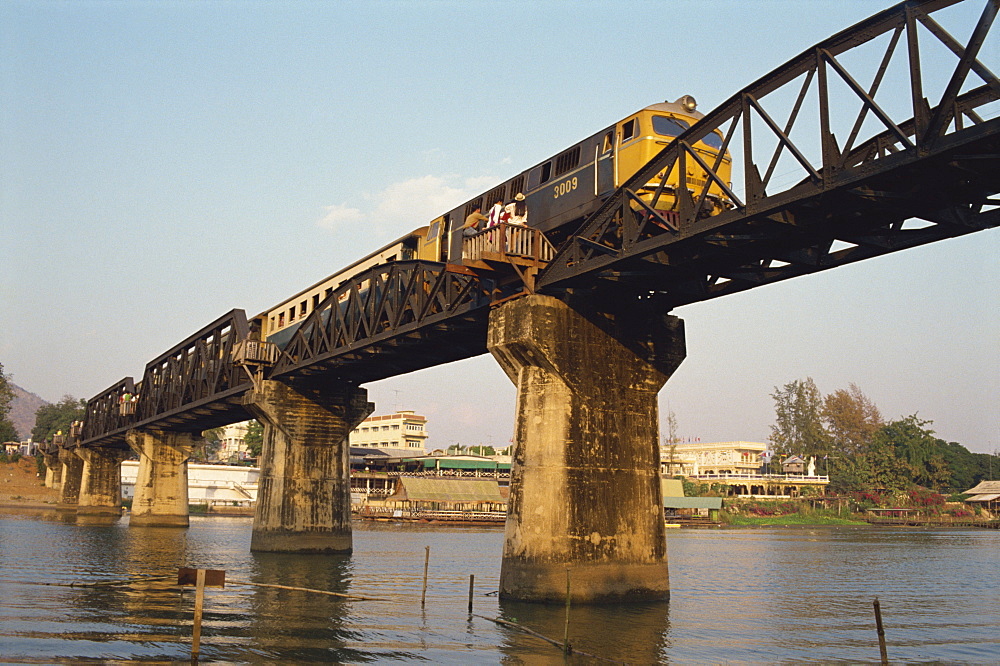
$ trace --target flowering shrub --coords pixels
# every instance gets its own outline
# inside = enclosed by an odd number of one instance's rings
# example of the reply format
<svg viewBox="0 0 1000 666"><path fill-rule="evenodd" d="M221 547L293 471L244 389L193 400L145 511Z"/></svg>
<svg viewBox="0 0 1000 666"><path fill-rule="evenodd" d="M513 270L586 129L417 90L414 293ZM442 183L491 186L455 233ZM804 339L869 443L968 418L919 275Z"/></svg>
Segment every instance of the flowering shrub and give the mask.
<svg viewBox="0 0 1000 666"><path fill-rule="evenodd" d="M910 504L915 507L927 509L939 509L944 506L946 499L943 495L923 488L908 490L908 496Z"/></svg>
<svg viewBox="0 0 1000 666"><path fill-rule="evenodd" d="M945 514L955 518L970 518L974 516L974 512L964 507L953 507L945 510Z"/></svg>
<svg viewBox="0 0 1000 666"><path fill-rule="evenodd" d="M884 495L867 491L858 491L850 493L850 497L861 510L865 510L881 506L885 499Z"/></svg>

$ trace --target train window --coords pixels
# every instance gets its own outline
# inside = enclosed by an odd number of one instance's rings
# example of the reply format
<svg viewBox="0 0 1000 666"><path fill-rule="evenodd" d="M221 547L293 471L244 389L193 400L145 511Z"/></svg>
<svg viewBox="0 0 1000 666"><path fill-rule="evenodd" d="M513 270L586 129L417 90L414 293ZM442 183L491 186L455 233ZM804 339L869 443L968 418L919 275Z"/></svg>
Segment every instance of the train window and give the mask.
<svg viewBox="0 0 1000 666"><path fill-rule="evenodd" d="M304 317L306 315L307 311L307 301L302 301L300 304L300 317Z"/></svg>
<svg viewBox="0 0 1000 666"><path fill-rule="evenodd" d="M718 149L722 149L723 142L722 138L717 134L715 132L711 132L700 140L707 145L713 148Z"/></svg>
<svg viewBox="0 0 1000 666"><path fill-rule="evenodd" d="M653 132L662 136L674 137L678 136L691 126L689 123L679 118L667 116L652 116Z"/></svg>
<svg viewBox="0 0 1000 666"><path fill-rule="evenodd" d="M525 178L523 174L514 179L511 186L511 193L515 195L518 193L524 193L524 188Z"/></svg>
<svg viewBox="0 0 1000 666"><path fill-rule="evenodd" d="M477 208L482 209L482 198L479 198L468 203L465 208L465 216L467 217L474 212Z"/></svg>
<svg viewBox="0 0 1000 666"><path fill-rule="evenodd" d="M607 152L611 150L613 146L613 132L608 131L606 134L603 141L603 145L602 152Z"/></svg>
<svg viewBox="0 0 1000 666"><path fill-rule="evenodd" d="M432 222L429 226L425 241L429 242L434 240L437 238L440 231L441 220L440 218Z"/></svg>
<svg viewBox="0 0 1000 666"><path fill-rule="evenodd" d="M577 146L556 157L555 177L574 169L579 164L580 152L580 147Z"/></svg>
<svg viewBox="0 0 1000 666"><path fill-rule="evenodd" d="M314 310L318 307L320 299L320 295L318 293L312 296L312 309Z"/></svg>
<svg viewBox="0 0 1000 666"><path fill-rule="evenodd" d="M634 118L623 123L621 131L621 142L624 143L634 138L637 134L638 126L637 119Z"/></svg>
<svg viewBox="0 0 1000 666"><path fill-rule="evenodd" d="M551 177L551 162L546 162L548 163L543 164L541 168L540 180L539 183L541 184L547 182Z"/></svg>
<svg viewBox="0 0 1000 666"><path fill-rule="evenodd" d="M487 196L488 205L491 206L497 202L506 203L506 185L502 185L489 192Z"/></svg>
<svg viewBox="0 0 1000 666"><path fill-rule="evenodd" d="M295 311L296 313L295 307L291 307L288 312L289 318L289 323L290 323L295 320Z"/></svg>

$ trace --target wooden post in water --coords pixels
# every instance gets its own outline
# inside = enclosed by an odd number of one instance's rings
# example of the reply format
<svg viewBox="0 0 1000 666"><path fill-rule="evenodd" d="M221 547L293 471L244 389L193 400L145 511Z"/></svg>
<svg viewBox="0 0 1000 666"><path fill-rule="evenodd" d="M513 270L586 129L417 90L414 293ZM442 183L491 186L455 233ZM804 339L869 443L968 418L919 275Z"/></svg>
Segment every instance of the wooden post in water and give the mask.
<svg viewBox="0 0 1000 666"><path fill-rule="evenodd" d="M473 610L473 605L474 583L474 574L470 576L469 588L468 607L468 612L471 614Z"/></svg>
<svg viewBox="0 0 1000 666"><path fill-rule="evenodd" d="M196 594L193 625L192 646L192 660L197 660L200 649L200 638L204 599L205 581L205 569L198 568L196 578Z"/></svg>
<svg viewBox="0 0 1000 666"><path fill-rule="evenodd" d="M429 553L430 549L429 545L425 547L425 562L423 578L423 585L421 601L421 607L424 608L426 595L428 573L429 557Z"/></svg>
<svg viewBox="0 0 1000 666"><path fill-rule="evenodd" d="M876 622L877 633L879 642L881 661L882 664L888 664L887 649L886 650L885 635L882 620L879 601L876 596L873 603Z"/></svg>
<svg viewBox="0 0 1000 666"><path fill-rule="evenodd" d="M182 587L187 586L196 586L196 595L193 624L192 643L192 661L197 661L200 650L200 642L205 586L225 588L225 570L213 570L185 568L178 568L178 585Z"/></svg>

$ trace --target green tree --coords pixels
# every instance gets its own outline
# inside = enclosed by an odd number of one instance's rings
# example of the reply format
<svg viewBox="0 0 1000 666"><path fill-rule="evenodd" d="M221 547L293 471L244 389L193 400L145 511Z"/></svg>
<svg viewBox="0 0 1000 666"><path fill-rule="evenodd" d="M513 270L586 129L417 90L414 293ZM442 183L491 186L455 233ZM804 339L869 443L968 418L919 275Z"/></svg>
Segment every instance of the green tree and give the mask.
<svg viewBox="0 0 1000 666"><path fill-rule="evenodd" d="M796 380L776 389L771 395L775 402L776 422L771 427L771 435L769 439L775 451L782 454L821 455L829 450L829 435L823 425L822 412L823 404L822 397L811 377L804 380Z"/></svg>
<svg viewBox="0 0 1000 666"><path fill-rule="evenodd" d="M202 432L202 439L195 445L191 456L193 460L206 461L212 460L221 448L221 440L222 428L214 428Z"/></svg>
<svg viewBox="0 0 1000 666"><path fill-rule="evenodd" d="M914 414L903 419L889 423L880 430L876 437L894 448L895 455L903 464L908 472L912 483L938 490L946 489L949 485L950 477L941 447L945 443L933 436L935 431L925 428L933 422L920 419Z"/></svg>
<svg viewBox="0 0 1000 666"><path fill-rule="evenodd" d="M245 437L245 441L248 451L251 456L256 458L260 456L262 451L263 437L263 426L256 420L251 420L248 424L247 431Z"/></svg>
<svg viewBox="0 0 1000 666"><path fill-rule="evenodd" d="M60 431L64 434L68 433L70 424L74 421L83 419L86 407L86 400L78 400L69 395L65 395L58 403L44 405L36 411L35 425L31 433L32 439L36 442L41 442L47 440Z"/></svg>
<svg viewBox="0 0 1000 666"><path fill-rule="evenodd" d="M878 407L852 382L847 390L840 389L824 397L821 414L830 436L832 450L847 456L860 454L869 446L874 436L885 424Z"/></svg>
<svg viewBox="0 0 1000 666"><path fill-rule="evenodd" d="M0 442L11 441L19 441L19 436L13 424L8 418L11 403L14 397L14 393L8 376L4 372L2 363L0 363Z"/></svg>

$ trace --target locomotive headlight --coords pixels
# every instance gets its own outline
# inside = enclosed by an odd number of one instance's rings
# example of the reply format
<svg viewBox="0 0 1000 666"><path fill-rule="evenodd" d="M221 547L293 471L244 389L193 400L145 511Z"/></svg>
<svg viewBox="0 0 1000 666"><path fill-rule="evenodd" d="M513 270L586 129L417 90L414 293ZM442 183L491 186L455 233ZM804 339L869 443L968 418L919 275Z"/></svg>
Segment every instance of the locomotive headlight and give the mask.
<svg viewBox="0 0 1000 666"><path fill-rule="evenodd" d="M684 95L674 102L674 103L682 106L685 110L689 112L693 112L696 110L697 104L696 100L690 95Z"/></svg>

